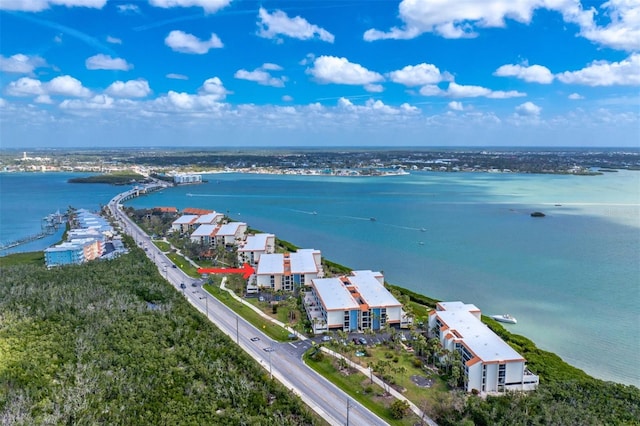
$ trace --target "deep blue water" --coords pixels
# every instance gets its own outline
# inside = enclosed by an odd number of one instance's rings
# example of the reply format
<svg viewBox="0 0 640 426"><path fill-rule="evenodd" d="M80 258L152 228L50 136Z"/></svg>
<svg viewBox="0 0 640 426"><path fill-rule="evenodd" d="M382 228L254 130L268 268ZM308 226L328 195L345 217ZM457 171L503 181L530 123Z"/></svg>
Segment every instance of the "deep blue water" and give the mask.
<svg viewBox="0 0 640 426"><path fill-rule="evenodd" d="M208 175L209 184L173 188L131 201L133 207L173 206L215 209L248 223L251 227L270 232L301 247L321 249L325 257L353 268L383 270L387 281L442 300L460 300L475 304L486 314L509 313L518 318L518 324L508 329L533 339L539 347L558 353L563 359L597 377L640 386L640 314L640 173L623 172L594 177L558 176L553 175L412 173L408 176L369 178L228 174ZM83 199L95 206L108 201L121 187L70 185L57 181L44 184L68 189L44 197L58 203L37 213L38 227L40 217L70 204L80 208ZM3 202L0 229L5 230L5 187L27 185L0 175ZM533 210L545 211L547 217L540 219L529 217ZM40 179L35 175L24 180Z"/></svg>

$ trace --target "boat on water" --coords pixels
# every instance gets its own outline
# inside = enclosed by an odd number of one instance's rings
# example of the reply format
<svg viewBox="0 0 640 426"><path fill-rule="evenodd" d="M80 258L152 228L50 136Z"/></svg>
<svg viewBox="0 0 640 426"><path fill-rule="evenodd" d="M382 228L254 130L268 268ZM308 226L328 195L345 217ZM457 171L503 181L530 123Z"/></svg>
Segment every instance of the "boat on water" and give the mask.
<svg viewBox="0 0 640 426"><path fill-rule="evenodd" d="M370 221L375 221L378 220L374 217L370 217Z"/></svg>
<svg viewBox="0 0 640 426"><path fill-rule="evenodd" d="M422 232L426 232L426 227L425 229L424 227L419 230Z"/></svg>
<svg viewBox="0 0 640 426"><path fill-rule="evenodd" d="M514 324L518 323L517 322L516 318L508 314L502 314L500 315L492 315L491 318L499 322Z"/></svg>

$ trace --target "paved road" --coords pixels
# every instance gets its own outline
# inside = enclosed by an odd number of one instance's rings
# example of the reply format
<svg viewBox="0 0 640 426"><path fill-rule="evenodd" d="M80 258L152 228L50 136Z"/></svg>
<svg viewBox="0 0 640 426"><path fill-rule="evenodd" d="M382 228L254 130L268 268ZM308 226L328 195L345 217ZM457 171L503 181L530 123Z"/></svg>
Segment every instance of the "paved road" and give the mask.
<svg viewBox="0 0 640 426"><path fill-rule="evenodd" d="M312 344L308 341L300 341L285 343L275 342L209 294L200 288L201 280L188 277L178 268L172 268L173 264L151 241L150 237L136 225L117 207L121 200L120 194L110 201L109 208L126 233L134 238L137 244L146 249L147 255L154 261L165 277L178 291L182 291L188 300L251 356L284 385L302 398L311 408L332 425L343 425L347 424L355 426L384 425L388 424L357 402L349 398L348 395L309 368L302 362L301 355ZM186 288L180 288L183 282ZM264 350L271 347L272 351Z"/></svg>

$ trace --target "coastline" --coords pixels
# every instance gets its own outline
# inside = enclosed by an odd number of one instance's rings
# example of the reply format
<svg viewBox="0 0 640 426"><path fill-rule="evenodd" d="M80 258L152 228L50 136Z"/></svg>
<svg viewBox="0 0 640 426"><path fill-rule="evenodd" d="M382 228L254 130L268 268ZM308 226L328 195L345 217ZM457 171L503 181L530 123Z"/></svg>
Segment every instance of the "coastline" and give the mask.
<svg viewBox="0 0 640 426"><path fill-rule="evenodd" d="M484 323L510 345L515 347L528 361L528 366L532 371L536 372L542 376L538 371L555 370L557 375L557 370L563 371L564 378L568 380L581 380L606 381L591 376L579 368L572 365L565 361L555 353L538 348L535 342L525 336L513 333L509 331L500 323L492 319L488 315L483 315L482 319ZM420 293L415 292L399 285L389 283L385 279L385 287L396 291L402 296L407 297L411 302L418 303L426 307L434 309L436 304L439 300ZM344 271L350 271L352 268L325 258L323 256L323 260L334 268ZM292 249L300 248L297 245L285 240L279 240Z"/></svg>
<svg viewBox="0 0 640 426"><path fill-rule="evenodd" d="M638 174L623 171L597 180L510 174L492 176L420 173L389 180L353 180L345 178L256 176L236 174L219 175L219 186L214 176L208 185L186 189L177 187L159 194L139 198L127 204L137 209L157 205L177 205L180 209L196 202L211 208L227 206L227 213L258 228L275 230L283 238L308 247L322 247L324 256L361 269L375 266L384 269L388 282L405 284L412 291L446 300L461 297L474 301L487 313L512 312L521 320L515 328L524 336L530 336L543 349L558 354L569 363L590 372L600 379L636 385L637 381L633 376L620 379L620 360L633 360L636 356L614 348L608 361L602 360L601 351L590 351L586 357L566 350L567 344L574 345L574 340L579 339L602 348L602 337L608 341L624 338L623 347L627 348L634 340L637 333L616 331L623 325L629 323L627 308L613 310L613 334L599 332L593 341L592 333L582 334L581 317L576 316L573 307L582 306L582 302L567 306L553 289L554 297L532 299L528 294L538 288L539 278L511 298L508 293L513 279L521 281L514 288L522 287L521 273L528 273L512 256L502 259L510 269L488 264L494 275L486 275L486 271L470 269L459 271L469 266L466 258L453 254L475 242L464 240L464 246L451 246L457 250L450 253L449 241L455 243L462 234L440 223L450 222L448 212L471 212L470 223L486 222L485 212L496 218L501 235L492 230L484 236L468 226L462 227L484 247L488 244L486 255L501 256L505 248L527 250L523 254L535 253L536 257L549 257L549 261L560 258L555 248L549 251L529 245L529 234L522 235L523 247L516 246L505 240L513 228L511 221L520 230L522 221L529 222L530 209L513 206L511 199L524 189L530 189L520 203L541 206L540 202L547 202L543 211L550 213L549 220L536 224L539 235L566 231L573 236L568 247L583 246L580 257L601 247L606 255L619 253L607 240L615 241L622 248L631 243L634 248L638 242L616 236L621 232L628 236L637 235L636 229L606 226L601 229L607 236L602 245L584 244L578 236L583 223L599 241L599 224L585 215L604 212L608 221L627 222L635 217L636 207L629 209L615 191L608 191L611 195L584 198L580 194L599 192L598 187L635 188ZM46 201L48 213L51 206L65 208L68 204L95 209L122 188L100 184L87 188L69 185L55 174L25 174L5 181L9 190L12 186L24 193L37 194L41 188L52 188L32 203L34 208ZM376 203L368 204L368 196L355 203L346 200L353 194L374 190L409 195L420 189L423 182L444 187L444 202L454 201L445 211L440 206L445 204L433 204L431 187L427 187L426 205L411 195L412 209L428 216L422 221L413 223L410 215L393 213L392 217L377 210ZM604 269L602 274L621 285L609 286L605 296L593 291L591 284L601 283L600 273L586 279L574 279L579 298L596 297L600 306L613 306L611 300L629 301L629 285L622 285L617 274L611 275ZM480 189L482 208L457 202L448 195L453 191L468 195ZM487 300L475 296L477 289L490 289L498 285L501 297ZM415 241L402 241L403 247L398 247L387 238L393 236L412 235ZM336 202L336 207L347 204L352 211L343 213L326 204L327 197ZM7 203L3 212L7 221L12 215L26 223L28 217L8 214L13 207ZM554 264L545 264L553 278L562 276L563 270L556 274ZM402 259L400 272L388 253L397 253L396 258ZM383 202L391 201L395 207L402 198L387 199L383 193ZM4 194L18 201L21 194L9 192ZM353 217L359 208L364 212L362 220ZM377 245L377 234L385 236L382 246ZM441 275L448 282L456 285L440 286ZM545 339L536 338L538 328L544 331ZM184 192L194 192L194 198L184 198ZM415 246L417 239L426 241L425 246ZM564 281L562 287L573 292L573 282L568 287ZM377 216L378 222L369 222L369 215ZM39 247L25 246L30 251L45 249ZM418 233L420 226L427 228L426 233ZM497 278L501 280L492 287L488 285ZM317 210L318 216L309 216L311 210ZM554 202L561 202L563 207L553 207ZM599 261L591 260L590 265L599 265ZM576 256L568 255L565 264ZM554 247L561 241L554 237ZM563 312L560 319L555 317L558 312ZM432 223L435 213L438 222ZM495 193L509 196L495 197ZM306 206L309 201L317 204ZM252 214L252 206L258 209ZM635 197L630 200L636 205Z"/></svg>

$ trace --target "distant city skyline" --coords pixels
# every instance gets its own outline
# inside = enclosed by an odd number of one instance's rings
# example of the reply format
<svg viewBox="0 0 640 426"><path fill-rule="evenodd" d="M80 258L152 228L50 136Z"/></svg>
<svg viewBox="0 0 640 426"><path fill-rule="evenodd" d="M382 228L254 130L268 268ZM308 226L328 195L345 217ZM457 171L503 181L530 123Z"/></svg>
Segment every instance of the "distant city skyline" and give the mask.
<svg viewBox="0 0 640 426"><path fill-rule="evenodd" d="M30 149L36 147L226 147L479 146L639 147L640 137L640 0L581 1L575 0L460 0L455 8L443 0L370 1L366 0L289 1L175 0L124 1L103 0L3 0L0 7L0 148Z"/></svg>

